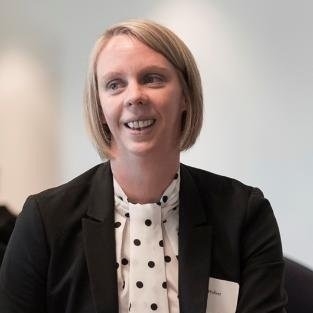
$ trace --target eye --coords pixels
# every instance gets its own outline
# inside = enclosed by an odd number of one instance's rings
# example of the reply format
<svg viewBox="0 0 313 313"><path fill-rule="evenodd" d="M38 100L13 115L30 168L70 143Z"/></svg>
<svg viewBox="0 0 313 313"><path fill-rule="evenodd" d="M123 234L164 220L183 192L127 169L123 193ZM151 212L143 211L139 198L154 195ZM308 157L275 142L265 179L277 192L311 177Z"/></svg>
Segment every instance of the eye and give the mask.
<svg viewBox="0 0 313 313"><path fill-rule="evenodd" d="M105 88L108 92L113 93L117 93L122 87L123 89L124 84L122 80L115 79L110 81L105 84Z"/></svg>
<svg viewBox="0 0 313 313"><path fill-rule="evenodd" d="M148 74L143 77L143 81L146 85L147 84L158 87L164 84L165 80L163 76L159 74L154 74Z"/></svg>
<svg viewBox="0 0 313 313"><path fill-rule="evenodd" d="M116 90L118 87L118 83L116 82L112 82L106 87L111 90Z"/></svg>

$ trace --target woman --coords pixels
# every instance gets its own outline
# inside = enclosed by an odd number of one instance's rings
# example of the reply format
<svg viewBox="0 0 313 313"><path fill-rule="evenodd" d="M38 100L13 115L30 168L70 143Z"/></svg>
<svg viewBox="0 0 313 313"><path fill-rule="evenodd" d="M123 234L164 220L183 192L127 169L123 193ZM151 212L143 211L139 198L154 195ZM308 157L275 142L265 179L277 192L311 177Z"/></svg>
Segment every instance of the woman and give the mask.
<svg viewBox="0 0 313 313"><path fill-rule="evenodd" d="M7 251L0 277L0 312L7 312L172 312L192 313L203 312L284 312L285 296L282 285L283 263L279 231L269 203L258 189L246 186L238 181L184 165L179 163L180 151L190 148L198 136L202 122L202 92L199 72L190 51L178 37L165 27L149 21L133 20L110 27L99 39L92 53L87 84L85 106L88 125L95 145L101 157L110 160L90 170L67 184L28 198L18 220Z"/></svg>

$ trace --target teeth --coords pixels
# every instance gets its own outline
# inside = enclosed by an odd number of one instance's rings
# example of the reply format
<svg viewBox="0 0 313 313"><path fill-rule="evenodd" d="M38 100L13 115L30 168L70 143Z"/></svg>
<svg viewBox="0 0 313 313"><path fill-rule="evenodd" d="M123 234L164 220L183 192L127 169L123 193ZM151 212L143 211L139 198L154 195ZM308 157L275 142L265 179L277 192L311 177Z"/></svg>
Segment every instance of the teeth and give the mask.
<svg viewBox="0 0 313 313"><path fill-rule="evenodd" d="M127 123L127 126L132 129L138 129L147 127L153 124L154 122L155 121L151 119L149 120L140 120L134 121Z"/></svg>

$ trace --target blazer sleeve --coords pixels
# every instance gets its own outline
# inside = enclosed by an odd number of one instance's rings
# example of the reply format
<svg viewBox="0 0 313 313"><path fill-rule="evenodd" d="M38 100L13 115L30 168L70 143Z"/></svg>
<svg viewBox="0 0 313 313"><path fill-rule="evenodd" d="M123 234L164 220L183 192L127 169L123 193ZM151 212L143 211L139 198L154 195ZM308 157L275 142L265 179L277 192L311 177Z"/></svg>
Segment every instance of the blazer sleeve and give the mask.
<svg viewBox="0 0 313 313"><path fill-rule="evenodd" d="M254 188L249 197L245 220L241 235L241 271L239 299L236 313L285 313L285 306L287 301L287 297L284 288L284 264L279 230L270 203L264 197L260 189Z"/></svg>
<svg viewBox="0 0 313 313"><path fill-rule="evenodd" d="M49 252L44 229L37 203L33 197L29 197L26 202L22 211L18 218L7 248L1 268L0 275L0 313L41 313L45 312L46 286L47 269L49 257Z"/></svg>

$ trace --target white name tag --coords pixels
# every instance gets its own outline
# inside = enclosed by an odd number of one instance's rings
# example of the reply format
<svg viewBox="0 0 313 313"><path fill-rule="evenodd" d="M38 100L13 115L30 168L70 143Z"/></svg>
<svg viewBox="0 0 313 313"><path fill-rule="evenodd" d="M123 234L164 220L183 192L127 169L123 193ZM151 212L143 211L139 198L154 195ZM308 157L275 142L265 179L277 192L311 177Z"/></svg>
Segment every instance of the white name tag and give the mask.
<svg viewBox="0 0 313 313"><path fill-rule="evenodd" d="M238 296L239 288L239 284L234 282L223 280L213 278L209 278L209 290L208 295L207 308L206 313L235 313L237 305Z"/></svg>

